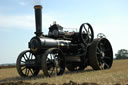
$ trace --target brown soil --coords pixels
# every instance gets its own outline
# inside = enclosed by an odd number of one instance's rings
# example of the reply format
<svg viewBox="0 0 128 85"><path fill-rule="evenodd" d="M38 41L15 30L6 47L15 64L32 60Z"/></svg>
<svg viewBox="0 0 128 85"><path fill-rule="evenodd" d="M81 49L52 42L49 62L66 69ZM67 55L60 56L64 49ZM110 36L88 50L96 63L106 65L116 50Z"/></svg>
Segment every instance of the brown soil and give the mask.
<svg viewBox="0 0 128 85"><path fill-rule="evenodd" d="M17 82L8 82L0 83L0 85L55 85L57 84L53 84L43 83L34 83L34 84L27 82L19 81ZM64 83L61 85L99 85L95 83L83 83L79 84L81 83L78 83L71 81L68 83Z"/></svg>
<svg viewBox="0 0 128 85"><path fill-rule="evenodd" d="M43 83L39 83L37 82L33 84L28 82L19 81L17 82L8 82L0 83L0 85L55 85L57 84L53 84ZM68 82L70 83L64 83L61 85L98 85L100 84L92 83L84 83L86 82L82 83L77 83L73 81ZM116 85L123 85L119 83L115 83L117 84L113 84ZM126 85L128 85L127 83Z"/></svg>

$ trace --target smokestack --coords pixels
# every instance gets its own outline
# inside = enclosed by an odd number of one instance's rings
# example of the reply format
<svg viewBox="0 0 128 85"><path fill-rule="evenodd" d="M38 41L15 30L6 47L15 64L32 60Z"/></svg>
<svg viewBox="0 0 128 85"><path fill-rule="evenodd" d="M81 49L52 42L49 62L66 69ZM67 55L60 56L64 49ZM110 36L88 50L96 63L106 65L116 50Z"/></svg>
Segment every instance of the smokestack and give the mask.
<svg viewBox="0 0 128 85"><path fill-rule="evenodd" d="M36 36L41 36L42 34L42 6L40 5L36 5L34 6L35 12L35 19L36 29L36 33L35 31Z"/></svg>

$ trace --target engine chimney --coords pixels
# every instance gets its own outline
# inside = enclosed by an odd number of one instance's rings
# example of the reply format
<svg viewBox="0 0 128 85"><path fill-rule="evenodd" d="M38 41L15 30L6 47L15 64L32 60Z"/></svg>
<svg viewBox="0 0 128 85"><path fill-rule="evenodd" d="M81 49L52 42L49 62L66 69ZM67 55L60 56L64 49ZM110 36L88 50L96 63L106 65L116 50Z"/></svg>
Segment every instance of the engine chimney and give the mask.
<svg viewBox="0 0 128 85"><path fill-rule="evenodd" d="M36 36L41 36L42 34L42 6L40 5L36 5L34 6L35 12L35 19L36 29L36 33L35 31Z"/></svg>

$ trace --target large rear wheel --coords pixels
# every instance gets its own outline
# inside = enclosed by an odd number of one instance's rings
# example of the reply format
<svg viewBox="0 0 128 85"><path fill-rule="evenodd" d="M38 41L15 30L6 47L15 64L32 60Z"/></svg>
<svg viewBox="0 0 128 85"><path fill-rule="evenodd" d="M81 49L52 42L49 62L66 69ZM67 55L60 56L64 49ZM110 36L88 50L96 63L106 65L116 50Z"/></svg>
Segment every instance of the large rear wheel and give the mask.
<svg viewBox="0 0 128 85"><path fill-rule="evenodd" d="M95 39L89 47L88 50L89 63L92 67L94 70L104 69L108 69L111 68L113 61L113 53L111 45L109 41L105 38L98 38L96 39Z"/></svg>

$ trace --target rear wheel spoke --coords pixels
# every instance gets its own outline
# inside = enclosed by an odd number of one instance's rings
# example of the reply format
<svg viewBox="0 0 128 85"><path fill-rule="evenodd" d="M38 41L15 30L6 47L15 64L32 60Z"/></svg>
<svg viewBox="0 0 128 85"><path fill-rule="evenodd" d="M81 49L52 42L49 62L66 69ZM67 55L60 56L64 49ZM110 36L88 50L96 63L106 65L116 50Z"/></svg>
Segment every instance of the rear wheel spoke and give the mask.
<svg viewBox="0 0 128 85"><path fill-rule="evenodd" d="M104 59L111 60L111 57L105 56Z"/></svg>
<svg viewBox="0 0 128 85"><path fill-rule="evenodd" d="M104 50L106 51L104 52L108 52L112 49L108 48Z"/></svg>
<svg viewBox="0 0 128 85"><path fill-rule="evenodd" d="M110 67L106 62L105 65L107 68L111 68Z"/></svg>
<svg viewBox="0 0 128 85"><path fill-rule="evenodd" d="M29 69L32 75L34 74L33 70L31 69Z"/></svg>
<svg viewBox="0 0 128 85"><path fill-rule="evenodd" d="M104 61L103 60L104 66L104 67L107 66L105 67L110 68L108 64Z"/></svg>

